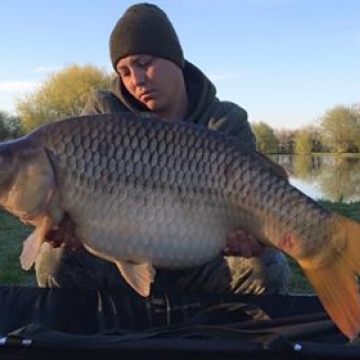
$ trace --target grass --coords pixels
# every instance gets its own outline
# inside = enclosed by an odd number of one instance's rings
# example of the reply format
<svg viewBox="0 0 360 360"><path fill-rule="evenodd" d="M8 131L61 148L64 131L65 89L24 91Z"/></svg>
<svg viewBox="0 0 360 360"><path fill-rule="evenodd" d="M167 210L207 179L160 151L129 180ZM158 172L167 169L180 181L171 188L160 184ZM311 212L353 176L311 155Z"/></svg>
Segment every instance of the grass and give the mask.
<svg viewBox="0 0 360 360"><path fill-rule="evenodd" d="M21 267L19 259L22 249L22 244L25 239L32 230L32 228L24 225L17 219L11 215L1 210L0 211L0 284L5 285L35 285L35 280L34 271L25 272Z"/></svg>
<svg viewBox="0 0 360 360"><path fill-rule="evenodd" d="M33 229L24 225L11 215L5 212L0 210L0 284L5 285L35 286L35 280L34 271L25 272L21 268L19 260L19 256L22 250L22 242ZM292 277L290 287L291 293L303 294L306 293L312 293L312 289L307 280L298 266L293 260L289 259L290 266L292 271ZM323 205L331 210L342 214L355 220L360 222L360 202L348 204L344 203L334 203L326 201L320 201Z"/></svg>

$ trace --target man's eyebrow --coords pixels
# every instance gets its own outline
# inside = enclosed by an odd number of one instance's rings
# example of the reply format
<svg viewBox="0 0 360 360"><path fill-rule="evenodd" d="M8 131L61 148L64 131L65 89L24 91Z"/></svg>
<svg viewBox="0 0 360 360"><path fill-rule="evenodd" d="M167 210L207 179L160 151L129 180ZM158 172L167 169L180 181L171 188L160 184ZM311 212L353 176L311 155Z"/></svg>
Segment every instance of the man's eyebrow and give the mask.
<svg viewBox="0 0 360 360"><path fill-rule="evenodd" d="M132 55L130 60L129 63L130 64L126 64L117 66L117 70L119 71L119 70L128 68L128 65L132 65L135 63L137 63L142 60L146 60L147 61L153 59L154 57L153 55L141 54L137 55Z"/></svg>
<svg viewBox="0 0 360 360"><path fill-rule="evenodd" d="M132 64L137 62L143 57L140 55L133 55L129 61L130 64ZM121 65L118 67L127 67L127 64L123 64L125 65Z"/></svg>
<svg viewBox="0 0 360 360"><path fill-rule="evenodd" d="M151 55L143 54L145 55L133 55L135 56L131 59L131 63L136 62L152 59L154 57Z"/></svg>

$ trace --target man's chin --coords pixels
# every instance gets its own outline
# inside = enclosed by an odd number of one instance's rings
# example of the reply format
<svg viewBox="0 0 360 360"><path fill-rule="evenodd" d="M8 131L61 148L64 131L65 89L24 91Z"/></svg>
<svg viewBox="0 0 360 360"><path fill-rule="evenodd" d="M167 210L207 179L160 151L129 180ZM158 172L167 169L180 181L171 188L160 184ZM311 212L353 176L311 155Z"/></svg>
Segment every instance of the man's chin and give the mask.
<svg viewBox="0 0 360 360"><path fill-rule="evenodd" d="M156 103L156 102L152 100L148 100L150 101L143 102L143 105L149 109L149 111L155 112L159 110L159 108Z"/></svg>

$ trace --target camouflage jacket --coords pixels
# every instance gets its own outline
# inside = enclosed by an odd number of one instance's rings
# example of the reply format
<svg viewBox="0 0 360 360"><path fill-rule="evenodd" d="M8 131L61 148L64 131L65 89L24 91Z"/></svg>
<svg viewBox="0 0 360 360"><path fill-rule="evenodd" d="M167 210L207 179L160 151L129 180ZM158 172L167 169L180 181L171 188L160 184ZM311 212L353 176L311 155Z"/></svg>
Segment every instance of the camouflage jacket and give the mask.
<svg viewBox="0 0 360 360"><path fill-rule="evenodd" d="M255 138L251 130L247 117L247 112L239 106L231 102L225 101L220 101L216 96L216 89L212 82L196 67L188 61L185 61L184 75L190 102L189 111L185 120L194 123L205 126L211 129L220 131L235 137L251 149L255 149ZM82 114L103 113L128 111L135 112L148 111L128 93L117 76L113 82L110 90L104 90L96 91L89 99L83 110Z"/></svg>

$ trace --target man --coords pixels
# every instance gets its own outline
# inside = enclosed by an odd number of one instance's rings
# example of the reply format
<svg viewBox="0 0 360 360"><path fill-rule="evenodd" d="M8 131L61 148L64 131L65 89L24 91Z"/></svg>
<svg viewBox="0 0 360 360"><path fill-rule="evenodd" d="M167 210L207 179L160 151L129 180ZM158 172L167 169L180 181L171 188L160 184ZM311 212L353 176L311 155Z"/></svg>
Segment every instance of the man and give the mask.
<svg viewBox="0 0 360 360"><path fill-rule="evenodd" d="M159 118L170 121L187 121L229 134L251 148L255 150L255 140L248 123L246 111L233 103L221 101L216 97L216 89L209 79L196 67L185 59L178 37L167 15L155 5L143 3L131 6L118 21L110 36L110 57L117 76L110 91L97 91L85 106L83 114L114 112L150 112ZM285 256L273 249L264 249L257 240L240 230L228 235L227 246L223 255L238 254L243 257L220 256L203 266L182 270L172 270L158 269L153 287L166 291L221 293L227 292L244 293L286 293L289 273ZM45 243L36 262L37 281L40 286L97 288L101 287L126 286L115 265L90 255L82 247L75 253L68 246L78 247L74 226L70 218L65 218L59 229L48 234L53 243ZM60 244L67 244L67 247L56 247Z"/></svg>

